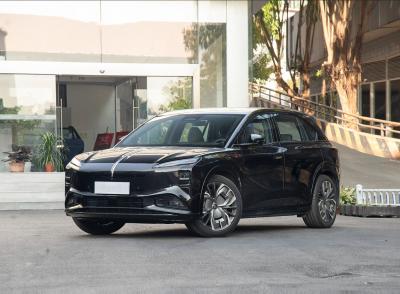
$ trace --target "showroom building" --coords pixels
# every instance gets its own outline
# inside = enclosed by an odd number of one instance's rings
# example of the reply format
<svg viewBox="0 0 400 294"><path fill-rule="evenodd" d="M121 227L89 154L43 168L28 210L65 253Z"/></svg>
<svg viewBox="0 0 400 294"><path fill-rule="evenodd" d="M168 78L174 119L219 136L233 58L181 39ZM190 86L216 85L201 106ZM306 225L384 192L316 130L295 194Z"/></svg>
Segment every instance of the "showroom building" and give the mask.
<svg viewBox="0 0 400 294"><path fill-rule="evenodd" d="M40 135L48 131L68 141L70 153L80 150L89 151L113 145L120 137L157 113L180 108L217 107L245 107L249 106L248 83L251 73L250 50L251 46L251 15L264 1L107 1L0 1L0 155L7 158L5 153L25 146L34 158L37 147L40 143ZM10 172L10 162L0 161L0 202L7 208L23 207L22 203L51 202L55 199L62 200L64 173L44 173L42 168L32 161L25 163L24 172Z"/></svg>

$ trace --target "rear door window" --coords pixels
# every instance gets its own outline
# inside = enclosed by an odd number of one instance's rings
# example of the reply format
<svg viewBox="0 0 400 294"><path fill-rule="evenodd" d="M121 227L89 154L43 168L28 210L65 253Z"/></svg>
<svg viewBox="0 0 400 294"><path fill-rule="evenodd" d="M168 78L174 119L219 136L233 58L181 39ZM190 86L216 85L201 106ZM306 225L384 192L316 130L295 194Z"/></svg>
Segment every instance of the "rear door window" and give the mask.
<svg viewBox="0 0 400 294"><path fill-rule="evenodd" d="M316 127L317 126L314 126L309 122L303 119L301 121L300 119L305 134L307 137L308 141L317 141L322 140L321 136Z"/></svg>

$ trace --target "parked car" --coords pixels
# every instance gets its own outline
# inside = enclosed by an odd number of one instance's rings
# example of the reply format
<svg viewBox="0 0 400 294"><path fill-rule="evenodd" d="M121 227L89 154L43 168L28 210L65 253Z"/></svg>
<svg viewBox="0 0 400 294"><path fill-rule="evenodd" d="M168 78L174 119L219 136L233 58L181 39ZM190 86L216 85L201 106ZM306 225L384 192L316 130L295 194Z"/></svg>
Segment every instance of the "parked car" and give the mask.
<svg viewBox="0 0 400 294"><path fill-rule="evenodd" d="M76 130L73 126L71 126L63 128L63 135L65 150L65 165L69 163L75 156L83 152L84 150L84 142Z"/></svg>
<svg viewBox="0 0 400 294"><path fill-rule="evenodd" d="M89 234L109 234L118 230L126 223L144 222L153 223L184 223L192 233L202 236L223 236L235 230L241 218L281 215L296 215L302 218L307 226L315 228L330 228L335 220L339 194L339 167L338 152L327 139L312 118L300 113L282 110L260 109L201 109L168 113L155 117L131 133L113 148L96 152L83 153L75 157L67 166L66 175L67 192L65 203L66 214L72 217L77 226Z"/></svg>

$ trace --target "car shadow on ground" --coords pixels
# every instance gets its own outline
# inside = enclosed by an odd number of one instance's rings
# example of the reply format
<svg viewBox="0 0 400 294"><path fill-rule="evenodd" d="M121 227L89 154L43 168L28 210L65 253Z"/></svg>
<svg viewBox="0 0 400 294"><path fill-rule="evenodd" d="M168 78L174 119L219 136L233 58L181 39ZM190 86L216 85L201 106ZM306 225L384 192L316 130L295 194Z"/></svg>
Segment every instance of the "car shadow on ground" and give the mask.
<svg viewBox="0 0 400 294"><path fill-rule="evenodd" d="M110 235L95 236L91 235L84 234L76 235L77 238L112 238L116 239L123 238L164 238L168 239L170 238L174 239L179 238L200 238L191 233L183 224L181 228L170 228L166 227L161 229L154 229L150 228L146 230L145 229L129 232L129 227L126 227L120 231ZM267 224L247 225L239 225L234 232L223 238L226 238L253 234L277 233L296 230L304 230L308 229L303 225Z"/></svg>

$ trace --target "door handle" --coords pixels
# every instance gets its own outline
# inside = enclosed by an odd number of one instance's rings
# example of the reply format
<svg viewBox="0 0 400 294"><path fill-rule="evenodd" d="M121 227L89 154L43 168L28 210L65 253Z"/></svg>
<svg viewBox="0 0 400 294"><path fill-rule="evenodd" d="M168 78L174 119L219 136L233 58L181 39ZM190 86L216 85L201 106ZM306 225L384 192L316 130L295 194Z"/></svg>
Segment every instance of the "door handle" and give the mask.
<svg viewBox="0 0 400 294"><path fill-rule="evenodd" d="M277 153L280 154L281 154L285 153L288 149L283 147L278 147Z"/></svg>
<svg viewBox="0 0 400 294"><path fill-rule="evenodd" d="M277 159L281 159L283 158L283 154L287 151L287 148L282 147L278 147L278 149L274 156L273 157L273 158L279 160Z"/></svg>

